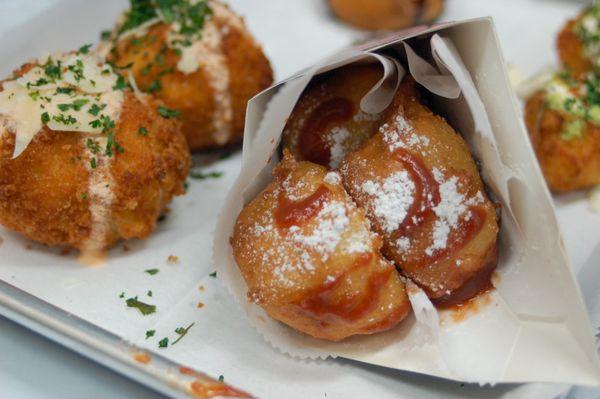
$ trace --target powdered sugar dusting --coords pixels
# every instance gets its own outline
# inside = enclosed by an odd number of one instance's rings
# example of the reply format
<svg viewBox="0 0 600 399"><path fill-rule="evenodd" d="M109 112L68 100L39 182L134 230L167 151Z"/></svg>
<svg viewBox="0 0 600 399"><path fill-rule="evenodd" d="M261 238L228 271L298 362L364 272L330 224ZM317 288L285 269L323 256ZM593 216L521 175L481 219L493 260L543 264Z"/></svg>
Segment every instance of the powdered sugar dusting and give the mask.
<svg viewBox="0 0 600 399"><path fill-rule="evenodd" d="M337 201L331 201L326 203L316 217L317 225L314 229L311 234L305 235L300 233L300 228L296 226L292 226L289 230L293 240L302 245L313 249L320 253L323 261L328 259L330 254L334 251L341 239L341 234L345 231L349 224L349 220L344 203Z"/></svg>
<svg viewBox="0 0 600 399"><path fill-rule="evenodd" d="M440 199L440 203L433 208L437 218L433 229L432 236L433 242L425 251L429 257L437 250L444 249L447 245L447 241L451 231L459 226L461 218L467 220L472 216L467 207L483 202L483 194L479 192L472 198L466 200L464 195L459 192L458 177L453 176L448 179L445 178L443 173L438 168L433 168L433 176L439 185Z"/></svg>
<svg viewBox="0 0 600 399"><path fill-rule="evenodd" d="M339 184L341 181L341 177L339 174L339 173L331 171L326 174L323 180L325 182L330 184L335 185Z"/></svg>
<svg viewBox="0 0 600 399"><path fill-rule="evenodd" d="M373 198L372 212L379 222L381 226L386 232L391 233L397 229L404 220L410 207L414 200L415 185L407 171L401 171L391 175L384 180L383 184L372 180L364 182L361 190Z"/></svg>
<svg viewBox="0 0 600 399"><path fill-rule="evenodd" d="M430 141L428 137L419 135L409 121L401 115L399 113L394 119L392 124L387 123L381 126L379 130L382 133L384 142L386 143L390 152L392 152L399 148L427 147Z"/></svg>
<svg viewBox="0 0 600 399"><path fill-rule="evenodd" d="M327 136L328 141L330 146L330 159L329 166L332 168L337 168L341 163L345 157L347 152L347 147L345 144L349 137L350 139L350 132L346 128L340 127L334 127L331 131Z"/></svg>

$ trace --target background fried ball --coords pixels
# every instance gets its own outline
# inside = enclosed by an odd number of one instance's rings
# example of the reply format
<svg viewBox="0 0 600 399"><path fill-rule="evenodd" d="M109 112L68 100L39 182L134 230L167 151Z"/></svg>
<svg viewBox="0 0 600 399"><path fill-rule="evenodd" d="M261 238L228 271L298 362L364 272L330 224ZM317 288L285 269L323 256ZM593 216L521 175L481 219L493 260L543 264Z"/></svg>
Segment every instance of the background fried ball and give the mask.
<svg viewBox="0 0 600 399"><path fill-rule="evenodd" d="M339 180L325 178L327 172L325 168L309 162L295 162L289 155L274 169L274 181L242 210L237 220L231 242L234 256L249 289L248 297L264 308L270 316L314 337L337 341L356 334L368 334L390 329L406 316L410 307L403 283L393 265L382 257L379 251L381 243L378 237L372 235L363 212L352 203ZM336 204L342 204L348 225L339 226L339 219L327 219L318 212ZM304 238L317 236L322 224L336 229L339 239L334 248L327 251L322 248L333 237L329 234L321 239ZM291 216L299 219L291 223L284 222ZM294 210L288 207L290 200Z"/></svg>
<svg viewBox="0 0 600 399"><path fill-rule="evenodd" d="M283 146L288 149L297 160L307 160L336 169L346 154L360 147L363 142L375 133L385 114L369 114L360 110L360 101L381 78L383 72L380 64L365 64L345 67L317 78L307 88L296 105L287 123L283 133Z"/></svg>
<svg viewBox="0 0 600 399"><path fill-rule="evenodd" d="M211 16L221 34L221 48L225 61L225 65L229 78L228 93L231 99L231 128L230 135L224 137L213 122L217 111L215 98L218 94L215 90L210 77L202 66L194 72L187 74L178 70L177 65L181 57L177 52L167 46L168 25L163 23L153 25L143 37L131 37L118 41L108 57L113 62L120 66L132 64L131 71L141 91L149 92L164 102L166 106L181 112L182 129L191 150L195 151L237 144L242 141L246 106L250 98L269 86L273 80L273 74L268 60L263 53L260 47L245 28L242 21L225 6L211 1L212 6L222 11ZM236 19L241 25L231 22L231 18ZM216 56L210 54L203 57Z"/></svg>
<svg viewBox="0 0 600 399"><path fill-rule="evenodd" d="M573 75L577 77L582 77L593 69L593 65L589 60L585 53L583 43L580 37L575 32L575 27L585 12L575 19L569 20L559 33L557 39L557 47L559 58L566 68Z"/></svg>
<svg viewBox="0 0 600 399"><path fill-rule="evenodd" d="M564 126L566 122L565 118L560 112L548 108L545 104L545 92L538 92L527 101L525 109L525 120L529 135L539 163L549 188L555 192L565 192L592 187L600 184L600 128L592 123L587 121L580 136L567 139L563 138Z"/></svg>
<svg viewBox="0 0 600 399"><path fill-rule="evenodd" d="M383 30L398 29L426 22L430 22L439 16L443 8L444 0L380 0L376 1L368 0L329 0L330 6L335 15L343 21L359 28L371 30Z"/></svg>
<svg viewBox="0 0 600 399"><path fill-rule="evenodd" d="M90 174L85 147L85 140L95 136L78 132L54 131L45 127L16 159L11 159L15 135L4 135L0 141L0 224L42 244L66 246L83 249L92 229L89 188ZM105 238L106 248L120 239L145 238L154 230L157 219L173 196L184 193L183 185L190 166L190 154L177 121L159 116L157 112L158 103L149 97L142 102L129 92L125 92L119 121L115 129L115 139L123 148L124 152L115 152L110 161L114 199L110 208L109 223L110 228ZM140 127L145 127L148 133L144 136L139 134Z"/></svg>
<svg viewBox="0 0 600 399"><path fill-rule="evenodd" d="M445 121L419 102L413 79L405 78L401 84L382 129L390 134L387 139L381 131L367 141L364 146L347 157L339 168L345 187L357 205L366 210L374 230L384 239L383 252L386 257L394 261L404 274L423 288L430 298L437 304L449 305L463 302L489 287L491 274L496 266L498 253L496 243L499 230L495 207L487 196L475 163L466 143ZM450 228L446 243L455 242L464 243L454 249L445 247L432 254L428 253L435 239L434 234L438 218L431 211L433 204L428 204L430 194L421 194L428 180L414 177L429 174L432 185L436 185L434 168L444 174L444 182L456 177L456 189L465 199L475 197L481 192L481 202L476 204L469 220L477 220L480 226L471 236L467 230L469 221ZM410 202L411 207L420 195L429 211L420 216L407 210L401 224L391 229L387 227L386 214L395 217L395 209L403 209L401 194L383 197L379 191L373 195L363 187L374 182L382 185L391 175L403 172L415 186ZM410 227L413 217L423 217L423 223ZM409 162L402 161L398 154L410 154ZM382 207L385 215L375 209ZM463 234L466 238L458 240Z"/></svg>

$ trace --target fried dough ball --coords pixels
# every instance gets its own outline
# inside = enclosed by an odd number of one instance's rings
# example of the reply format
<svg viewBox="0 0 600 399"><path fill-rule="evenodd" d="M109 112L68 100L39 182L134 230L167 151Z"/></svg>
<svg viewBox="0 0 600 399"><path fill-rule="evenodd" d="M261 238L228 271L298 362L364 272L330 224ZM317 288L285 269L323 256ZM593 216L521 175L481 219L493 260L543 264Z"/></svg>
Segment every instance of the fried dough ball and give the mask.
<svg viewBox="0 0 600 399"><path fill-rule="evenodd" d="M271 317L314 337L337 341L356 334L370 334L392 328L408 314L410 307L403 281L393 265L380 255L381 240L369 231L369 224L362 211L355 206L345 191L336 172L327 172L326 168L309 162L295 162L286 150L283 161L274 169L274 181L242 210L237 220L231 241L235 258L249 289L247 297L264 308Z"/></svg>
<svg viewBox="0 0 600 399"><path fill-rule="evenodd" d="M377 1L367 0L329 0L330 6L336 16L343 21L359 28L371 30L385 30L398 29L422 23L430 22L437 18L443 9L444 0L381 0Z"/></svg>
<svg viewBox="0 0 600 399"><path fill-rule="evenodd" d="M405 275L422 287L434 303L441 305L461 303L489 287L491 274L497 263L497 236L499 230L495 207L487 196L475 163L464 140L440 117L434 114L418 101L414 80L405 77L397 93L385 123L377 134L367 141L363 147L346 158L339 169L344 185L357 205L365 210L375 230L383 239L383 254L397 265Z"/></svg>
<svg viewBox="0 0 600 399"><path fill-rule="evenodd" d="M600 2L595 2L592 6L586 9L578 15L575 19L569 20L560 32L557 38L557 48L560 60L571 74L578 78L584 77L587 73L600 66Z"/></svg>
<svg viewBox="0 0 600 399"><path fill-rule="evenodd" d="M564 192L592 187L600 184L600 78L592 72L583 84L566 74L557 75L541 90L528 99L525 109L525 121L533 147L549 188L555 192Z"/></svg>
<svg viewBox="0 0 600 399"><path fill-rule="evenodd" d="M187 0L172 3L169 13L175 15L173 23L166 22L163 8L158 11L155 2L133 0L125 21L115 29L108 59L119 66L131 65L131 71L140 89L152 94L164 102L167 107L180 111L183 132L192 151L208 149L237 144L242 141L246 106L249 100L272 83L273 75L269 62L263 53L260 46L248 32L242 19L218 1L200 1L193 5ZM195 27L187 36L179 33L177 26L191 16L200 15L204 22ZM149 20L140 19L139 14L146 15Z"/></svg>
<svg viewBox="0 0 600 399"><path fill-rule="evenodd" d="M183 185L190 166L190 155L178 121L162 117L156 112L161 103L147 96L141 101L129 90L123 92L119 119L108 134L50 129L51 119L42 127L22 153L12 159L16 139L14 131L1 129L3 121L0 114L0 224L42 244L73 247L89 253L98 253L112 245L119 239L145 238L154 230L157 219L173 196L185 193ZM15 73L17 77L25 74L35 66L28 64ZM77 116L96 112L87 103ZM103 104L95 115L101 118L108 104ZM46 106L52 118L68 114L52 114L51 105ZM74 87L61 86L57 86L66 92ZM88 64L83 70L87 73Z"/></svg>
<svg viewBox="0 0 600 399"><path fill-rule="evenodd" d="M347 66L318 78L305 90L290 116L283 133L283 147L289 149L296 159L309 161L333 168L338 167L345 155L354 150L375 133L383 118L383 114L369 114L360 109L360 101L382 77L382 67L377 64Z"/></svg>

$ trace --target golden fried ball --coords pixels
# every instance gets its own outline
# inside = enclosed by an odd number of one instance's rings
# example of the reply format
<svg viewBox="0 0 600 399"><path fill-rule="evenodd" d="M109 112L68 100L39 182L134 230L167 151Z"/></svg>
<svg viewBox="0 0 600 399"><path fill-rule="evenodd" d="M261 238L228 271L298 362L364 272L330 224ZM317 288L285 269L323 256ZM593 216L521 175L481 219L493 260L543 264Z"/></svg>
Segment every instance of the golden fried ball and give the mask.
<svg viewBox="0 0 600 399"><path fill-rule="evenodd" d="M525 121L534 150L548 186L554 192L565 192L593 187L600 184L600 126L590 121L581 121L582 125L578 134L570 134L567 127L573 123L577 124L579 119L563 111L548 106L548 94L544 91L540 91L532 96L526 103L525 112Z"/></svg>
<svg viewBox="0 0 600 399"><path fill-rule="evenodd" d="M210 1L213 13L203 28L202 37L206 39L190 57L200 62L198 68L192 72L180 70L178 66L184 55L168 46L169 24L159 23L152 26L140 37L135 35L118 39L107 58L119 66L131 65L131 71L141 91L149 92L164 102L166 106L181 112L182 129L191 150L195 151L237 144L242 141L246 106L249 100L272 83L273 75L270 65L260 46L248 32L242 19L220 2Z"/></svg>
<svg viewBox="0 0 600 399"><path fill-rule="evenodd" d="M376 83L381 79L383 71L379 64L365 64L348 66L322 76L313 81L304 92L295 107L287 123L283 133L283 146L289 150L296 159L309 161L333 168L338 167L345 155L358 148L367 139L375 133L383 118L383 114L370 114L361 110L360 105L361 100Z"/></svg>
<svg viewBox="0 0 600 399"><path fill-rule="evenodd" d="M184 193L184 184L190 165L190 155L178 121L159 116L156 108L161 104L148 96L141 101L128 90L124 95L119 121L114 130L114 138L122 149L106 159L107 169L103 168L99 157L96 169L90 167L91 159L86 148L88 139L96 140L97 136L87 133L52 130L45 126L18 157L11 159L15 140L14 134L4 134L0 141L0 223L9 229L18 232L35 241L45 244L97 250L108 248L120 239L145 238L154 230L157 218L174 196ZM112 196L111 204L103 203L96 192ZM140 128L145 128L146 135L140 134ZM95 190L90 189L92 184L97 184ZM107 172L108 177L99 174Z"/></svg>
<svg viewBox="0 0 600 399"><path fill-rule="evenodd" d="M374 229L383 239L383 253L401 269L402 273L423 288L436 304L450 305L463 302L490 286L490 277L497 263L497 236L499 230L495 207L488 197L474 161L466 143L445 121L419 102L413 79L405 78L399 88L385 123L377 134L370 139L357 151L348 155L340 167L343 183L355 203L366 211Z"/></svg>
<svg viewBox="0 0 600 399"><path fill-rule="evenodd" d="M556 42L559 57L566 69L575 76L582 77L593 69L593 65L586 53L584 43L579 32L579 28L582 18L587 14L588 10L584 10L577 18L568 21L558 34L557 43Z"/></svg>
<svg viewBox="0 0 600 399"><path fill-rule="evenodd" d="M443 8L444 0L380 0L376 1L368 0L329 0L330 6L335 15L343 21L359 28L371 30L385 30L398 29L421 23L430 22L439 16Z"/></svg>
<svg viewBox="0 0 600 399"><path fill-rule="evenodd" d="M337 341L356 334L370 334L392 328L408 314L410 306L401 277L392 264L382 257L379 251L381 244L379 238L371 233L364 213L354 205L342 186L339 174L327 171L324 167L308 162L297 162L286 152L284 159L275 169L273 182L242 210L237 220L231 241L235 258L248 287L248 298L264 308L271 317L314 337Z"/></svg>

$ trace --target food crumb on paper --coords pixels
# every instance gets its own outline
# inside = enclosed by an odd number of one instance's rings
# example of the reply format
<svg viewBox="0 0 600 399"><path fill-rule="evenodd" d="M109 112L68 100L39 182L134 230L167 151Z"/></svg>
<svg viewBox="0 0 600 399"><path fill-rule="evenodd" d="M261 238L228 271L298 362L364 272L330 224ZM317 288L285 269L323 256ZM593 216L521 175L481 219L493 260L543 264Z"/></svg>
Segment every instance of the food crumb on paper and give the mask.
<svg viewBox="0 0 600 399"><path fill-rule="evenodd" d="M150 363L151 359L151 356L146 352L141 352L140 353L136 353L133 357L135 361L140 362L138 363L146 364Z"/></svg>
<svg viewBox="0 0 600 399"><path fill-rule="evenodd" d="M179 263L179 257L174 255L169 255L167 259L168 263Z"/></svg>
<svg viewBox="0 0 600 399"><path fill-rule="evenodd" d="M198 288L199 291L203 292L205 289L204 285L200 285Z"/></svg>
<svg viewBox="0 0 600 399"><path fill-rule="evenodd" d="M203 308L205 306L204 303L200 302L197 303L197 308Z"/></svg>

